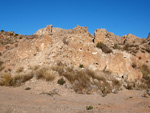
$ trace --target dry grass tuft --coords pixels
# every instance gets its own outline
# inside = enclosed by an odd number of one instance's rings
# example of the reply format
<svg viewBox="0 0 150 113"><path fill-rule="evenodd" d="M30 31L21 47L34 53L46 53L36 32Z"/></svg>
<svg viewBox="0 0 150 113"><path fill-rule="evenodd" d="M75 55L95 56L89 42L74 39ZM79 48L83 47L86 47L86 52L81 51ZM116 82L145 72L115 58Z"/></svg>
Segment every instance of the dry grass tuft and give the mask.
<svg viewBox="0 0 150 113"><path fill-rule="evenodd" d="M5 68L2 66L4 62L0 59L0 71L1 71Z"/></svg>
<svg viewBox="0 0 150 113"><path fill-rule="evenodd" d="M96 47L101 49L104 53L112 53L112 50L106 45L101 42L98 42L96 45Z"/></svg>
<svg viewBox="0 0 150 113"><path fill-rule="evenodd" d="M8 73L7 73L3 75L4 81L4 85L6 86L10 86L11 84L12 79L10 74Z"/></svg>
<svg viewBox="0 0 150 113"><path fill-rule="evenodd" d="M44 67L40 69L36 72L36 78L39 79L45 79L47 81L53 81L54 80L56 76L56 72L55 72Z"/></svg>
<svg viewBox="0 0 150 113"><path fill-rule="evenodd" d="M20 68L17 68L16 72L19 73L23 72L24 68L22 67L18 67Z"/></svg>
<svg viewBox="0 0 150 113"><path fill-rule="evenodd" d="M56 71L61 75L59 76L64 76L72 85L73 88L75 92L80 93L88 93L89 89L91 89L91 86L94 85L100 89L104 94L110 93L112 90L111 84L105 79L107 79L106 75L107 74L101 71L97 71L96 73L92 70L86 68L82 69L78 68L80 69L75 69L70 67L66 67L61 65L62 66L58 65L60 66L55 66L55 68L53 67L52 69ZM95 79L99 82L95 83L94 83L94 79ZM59 70L60 69L62 70Z"/></svg>
<svg viewBox="0 0 150 113"><path fill-rule="evenodd" d="M115 89L119 89L121 87L121 83L116 79L112 80L112 85Z"/></svg>
<svg viewBox="0 0 150 113"><path fill-rule="evenodd" d="M140 71L141 71L143 75L143 79L149 79L150 77L150 70L148 66L144 64L140 67Z"/></svg>
<svg viewBox="0 0 150 113"><path fill-rule="evenodd" d="M31 79L32 77L33 79L33 73L31 72L29 73L23 74L19 74L12 77L11 74L7 73L5 73L1 76L0 81L0 85L3 86L3 85L8 86L20 86L21 84L22 83L23 83Z"/></svg>
<svg viewBox="0 0 150 113"><path fill-rule="evenodd" d="M17 85L18 86L27 81L33 78L33 72L28 72L30 73L20 74L19 74L13 77L12 85L13 83L13 85Z"/></svg>

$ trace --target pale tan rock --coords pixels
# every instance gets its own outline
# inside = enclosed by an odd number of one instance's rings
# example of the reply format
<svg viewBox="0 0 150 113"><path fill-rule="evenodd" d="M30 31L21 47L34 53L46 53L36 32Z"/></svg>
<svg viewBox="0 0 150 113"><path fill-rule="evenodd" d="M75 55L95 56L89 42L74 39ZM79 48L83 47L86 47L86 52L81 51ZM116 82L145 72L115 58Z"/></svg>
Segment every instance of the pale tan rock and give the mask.
<svg viewBox="0 0 150 113"><path fill-rule="evenodd" d="M98 42L100 42L104 43L107 32L106 29L97 29L94 33L94 37L96 45Z"/></svg>

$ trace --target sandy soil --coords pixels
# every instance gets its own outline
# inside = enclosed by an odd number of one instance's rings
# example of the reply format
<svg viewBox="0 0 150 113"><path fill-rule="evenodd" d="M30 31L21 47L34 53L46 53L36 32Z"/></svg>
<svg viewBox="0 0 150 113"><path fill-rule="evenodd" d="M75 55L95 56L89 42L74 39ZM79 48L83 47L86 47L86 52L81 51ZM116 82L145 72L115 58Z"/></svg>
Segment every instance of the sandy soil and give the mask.
<svg viewBox="0 0 150 113"><path fill-rule="evenodd" d="M31 89L29 90L25 90L24 87L19 87L15 88L9 87L0 87L0 113L146 113L150 112L150 96L149 98L141 97L144 93L144 91L131 90L127 90L125 89L121 91L117 94L110 94L104 97L101 96L97 94L93 94L89 95L81 94L70 93L54 95L50 95L42 93L36 92L37 91ZM93 110L86 110L86 106L91 106L89 105L93 106Z"/></svg>

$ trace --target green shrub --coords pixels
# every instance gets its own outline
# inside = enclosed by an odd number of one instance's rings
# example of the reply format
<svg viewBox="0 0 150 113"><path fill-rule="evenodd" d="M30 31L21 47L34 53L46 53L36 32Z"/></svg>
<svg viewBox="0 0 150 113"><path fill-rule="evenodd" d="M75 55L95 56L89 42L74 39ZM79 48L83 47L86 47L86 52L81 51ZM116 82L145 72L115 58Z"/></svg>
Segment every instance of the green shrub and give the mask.
<svg viewBox="0 0 150 113"><path fill-rule="evenodd" d="M118 44L114 44L114 49L120 49L120 46Z"/></svg>
<svg viewBox="0 0 150 113"><path fill-rule="evenodd" d="M86 106L86 110L92 110L93 108L93 106Z"/></svg>
<svg viewBox="0 0 150 113"><path fill-rule="evenodd" d="M61 85L63 85L65 82L66 81L62 78L58 80L57 83Z"/></svg>
<svg viewBox="0 0 150 113"><path fill-rule="evenodd" d="M79 65L80 68L84 68L84 65L82 64Z"/></svg>
<svg viewBox="0 0 150 113"><path fill-rule="evenodd" d="M96 45L96 47L101 49L104 53L112 53L112 50L107 46L101 42L98 42Z"/></svg>
<svg viewBox="0 0 150 113"><path fill-rule="evenodd" d="M143 59L141 58L143 57L139 57L139 60Z"/></svg>

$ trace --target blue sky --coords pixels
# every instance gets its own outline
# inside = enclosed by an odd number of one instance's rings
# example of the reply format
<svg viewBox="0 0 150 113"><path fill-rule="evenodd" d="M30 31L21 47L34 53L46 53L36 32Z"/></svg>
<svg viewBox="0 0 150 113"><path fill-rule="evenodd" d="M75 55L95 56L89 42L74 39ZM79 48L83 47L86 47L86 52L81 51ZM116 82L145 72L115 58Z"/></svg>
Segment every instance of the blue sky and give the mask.
<svg viewBox="0 0 150 113"><path fill-rule="evenodd" d="M54 27L58 27L66 29L72 29L78 25L88 27L89 32L93 34L94 34L94 31L98 28L105 28L107 31L112 32L116 35L122 36L127 34L130 33L135 35L139 37L145 38L147 37L149 32L150 32L150 0L0 0L0 30L11 31L13 31L20 34L29 35L35 33L38 29L43 28L47 25L53 24Z"/></svg>

